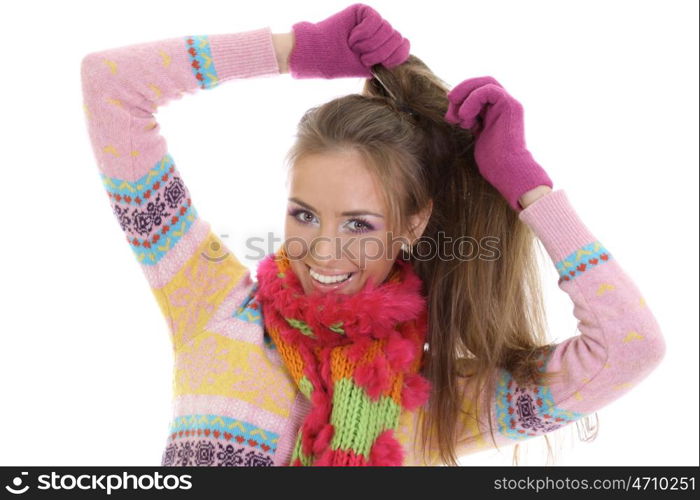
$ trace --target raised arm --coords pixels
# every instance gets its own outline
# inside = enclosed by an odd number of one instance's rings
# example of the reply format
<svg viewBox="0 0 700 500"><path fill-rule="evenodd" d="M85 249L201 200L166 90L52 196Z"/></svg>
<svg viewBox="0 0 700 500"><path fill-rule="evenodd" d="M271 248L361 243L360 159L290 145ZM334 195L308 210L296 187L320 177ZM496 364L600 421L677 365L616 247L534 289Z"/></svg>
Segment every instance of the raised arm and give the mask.
<svg viewBox="0 0 700 500"><path fill-rule="evenodd" d="M559 274L559 286L572 300L580 334L561 343L543 359L543 370L564 370L564 379L534 392L515 386L507 373L500 373L499 386L492 409L499 423L499 432L511 440L522 439L558 428L602 408L622 396L637 385L657 367L665 355L666 344L660 327L639 289L607 248L590 233L571 206L563 190L559 190L539 199L521 213L520 218L534 230L554 263Z"/></svg>
<svg viewBox="0 0 700 500"><path fill-rule="evenodd" d="M480 173L497 189L540 240L559 273L558 285L572 300L580 334L541 351L538 368L544 372L559 372L559 376L546 385L520 387L507 370L501 369L491 375L496 388L493 393L477 392L472 378L459 379L464 396L462 404L463 416L457 432L456 452L460 456L501 444L509 444L553 431L596 411L623 395L643 380L663 359L666 346L660 327L637 287L606 246L596 238L580 219L563 190L552 190L552 181L528 150L525 143L522 106L492 76L466 79L448 93L449 104L445 120L475 133L475 157ZM404 417L404 436L413 435L418 415ZM496 431L492 440L488 421L495 423ZM438 461L435 447L429 453L433 462Z"/></svg>
<svg viewBox="0 0 700 500"><path fill-rule="evenodd" d="M154 117L157 108L199 89L212 89L229 80L277 75L281 67L288 72L286 62L293 43L291 34L272 35L269 27L240 33L184 36L89 53L82 59L81 72L84 111L90 140L102 180L114 214L170 326L174 350L190 340L206 322L218 305L234 286L250 273L231 252L198 214L189 191Z"/></svg>
<svg viewBox="0 0 700 500"><path fill-rule="evenodd" d="M519 218L530 227L542 243L559 274L558 285L571 299L580 334L557 344L554 349L542 353L541 371L562 371L563 376L546 386L518 387L508 370L500 370L495 374L496 388L495 393L482 395L478 415L475 404L476 395L468 385L463 403L464 416L458 433L456 455L461 456L493 447L488 421L489 413L495 426L494 436L496 445L508 445L556 430L598 410L624 395L649 375L663 359L666 347L660 327L638 288L608 248L589 231L571 205L564 190L553 190L537 199L520 212ZM416 424L415 416L405 415L404 432L408 435ZM437 451L431 449L432 460L437 460Z"/></svg>

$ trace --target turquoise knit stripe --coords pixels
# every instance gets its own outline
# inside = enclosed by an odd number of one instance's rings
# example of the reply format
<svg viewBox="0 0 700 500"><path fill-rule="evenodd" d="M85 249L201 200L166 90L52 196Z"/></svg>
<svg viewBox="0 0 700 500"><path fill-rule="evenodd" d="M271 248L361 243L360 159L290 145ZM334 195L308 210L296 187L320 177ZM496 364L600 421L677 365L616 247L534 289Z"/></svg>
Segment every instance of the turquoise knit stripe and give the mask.
<svg viewBox="0 0 700 500"><path fill-rule="evenodd" d="M559 282L572 280L584 272L609 261L613 258L611 254L600 241L595 241L586 245L582 246L564 258L556 262L555 265L560 277Z"/></svg>
<svg viewBox="0 0 700 500"><path fill-rule="evenodd" d="M220 83L210 46L208 35L194 35L185 37L186 49L190 62L190 66L195 77L200 83L201 89L210 89L216 87Z"/></svg>

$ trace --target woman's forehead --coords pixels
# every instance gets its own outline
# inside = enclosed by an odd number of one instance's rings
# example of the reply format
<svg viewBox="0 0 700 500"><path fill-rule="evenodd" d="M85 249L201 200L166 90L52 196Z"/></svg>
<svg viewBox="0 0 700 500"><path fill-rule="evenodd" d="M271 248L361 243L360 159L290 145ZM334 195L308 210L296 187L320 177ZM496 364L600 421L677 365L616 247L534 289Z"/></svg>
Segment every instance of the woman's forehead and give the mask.
<svg viewBox="0 0 700 500"><path fill-rule="evenodd" d="M379 213L384 215L386 208L383 201L381 189L375 177L365 164L359 155L337 154L324 154L311 155L301 159L293 166L289 179L289 197L302 201L313 206L319 210L326 210L331 208L340 212L347 210L365 210Z"/></svg>

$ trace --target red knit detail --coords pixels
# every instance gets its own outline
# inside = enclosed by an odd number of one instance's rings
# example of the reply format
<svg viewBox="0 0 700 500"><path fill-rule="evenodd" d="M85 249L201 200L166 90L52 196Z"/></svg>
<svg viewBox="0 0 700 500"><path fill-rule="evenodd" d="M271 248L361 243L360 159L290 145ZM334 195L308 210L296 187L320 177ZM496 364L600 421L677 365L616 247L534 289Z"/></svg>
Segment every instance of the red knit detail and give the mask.
<svg viewBox="0 0 700 500"><path fill-rule="evenodd" d="M370 465L362 454L357 454L351 450L337 450L327 449L314 463L315 466L365 466Z"/></svg>

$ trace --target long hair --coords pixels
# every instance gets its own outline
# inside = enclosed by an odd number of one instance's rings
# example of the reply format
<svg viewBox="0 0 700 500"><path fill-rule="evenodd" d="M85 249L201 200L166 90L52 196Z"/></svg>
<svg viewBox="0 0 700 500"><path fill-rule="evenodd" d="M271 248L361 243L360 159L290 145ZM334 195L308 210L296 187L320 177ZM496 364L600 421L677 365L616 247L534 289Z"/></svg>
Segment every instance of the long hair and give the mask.
<svg viewBox="0 0 700 500"><path fill-rule="evenodd" d="M435 457L425 457L428 450L438 450L441 463L457 466L456 442L465 443L465 437L459 435L464 417L474 419L484 405L492 405L498 369L508 370L518 385L547 384L557 373L545 373L538 367L538 355L547 347L545 311L542 296L535 235L500 194L480 174L473 155L474 134L443 120L448 106L448 86L413 54L401 65L390 70L378 64L373 69L375 76L366 80L361 93L347 95L308 110L300 120L295 141L285 158L290 166L306 155L351 149L358 152L377 179L389 211L389 226L395 234L409 231L408 218L423 211L432 200L432 210L427 226L408 256L423 282L429 310L429 328L421 373L433 384L429 402L418 411L424 463L435 462ZM494 424L489 416L489 431L495 444ZM513 456L517 464L517 445Z"/></svg>

